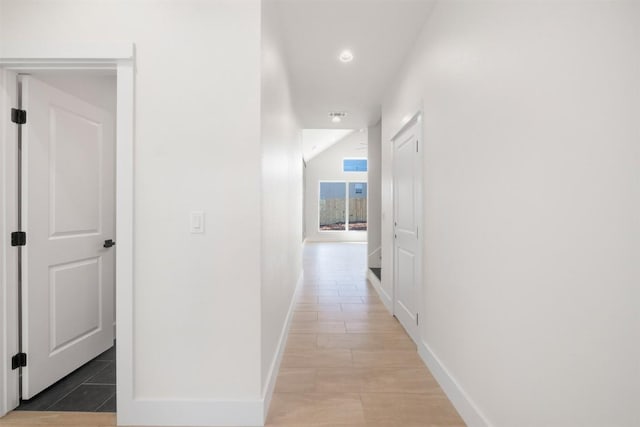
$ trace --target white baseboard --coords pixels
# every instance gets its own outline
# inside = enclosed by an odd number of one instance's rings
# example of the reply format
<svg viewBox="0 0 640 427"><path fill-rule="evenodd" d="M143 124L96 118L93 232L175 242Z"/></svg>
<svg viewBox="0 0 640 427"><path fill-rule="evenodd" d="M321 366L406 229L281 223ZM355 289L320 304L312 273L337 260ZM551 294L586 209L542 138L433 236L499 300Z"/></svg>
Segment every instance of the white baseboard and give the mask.
<svg viewBox="0 0 640 427"><path fill-rule="evenodd" d="M425 342L421 340L418 346L418 351L420 356L465 422L470 427L493 427L493 425L480 410L449 372Z"/></svg>
<svg viewBox="0 0 640 427"><path fill-rule="evenodd" d="M465 422L470 427L494 427L482 413L477 406L470 398L424 341L419 340L418 346L418 351L421 358L433 375ZM382 287L381 282L369 268L367 271L367 278L375 289L383 303L390 312L393 313L393 302L391 296L386 293Z"/></svg>
<svg viewBox="0 0 640 427"><path fill-rule="evenodd" d="M254 427L263 426L263 399L240 401L203 400L149 400L135 399L128 408L121 408L118 401L117 425L136 426L147 426L151 425L164 426L215 426Z"/></svg>
<svg viewBox="0 0 640 427"><path fill-rule="evenodd" d="M290 304L285 322L283 326L276 351L276 355L273 360L272 364L269 371L263 392L263 419L265 423L275 387L280 365L286 346L287 339L291 325L291 321L296 303L298 293L303 284L304 272L302 271L298 279Z"/></svg>
<svg viewBox="0 0 640 427"><path fill-rule="evenodd" d="M377 292L381 300L389 312L393 314L393 305L392 301L391 296L386 293L382 287L381 282L375 274L369 269L367 269L367 278Z"/></svg>

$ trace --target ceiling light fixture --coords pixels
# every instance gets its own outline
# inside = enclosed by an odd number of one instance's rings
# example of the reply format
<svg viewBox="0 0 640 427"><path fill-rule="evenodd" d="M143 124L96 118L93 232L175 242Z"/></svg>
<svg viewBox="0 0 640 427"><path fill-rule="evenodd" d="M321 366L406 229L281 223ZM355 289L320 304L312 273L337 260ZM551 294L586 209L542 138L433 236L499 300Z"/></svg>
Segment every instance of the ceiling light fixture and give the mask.
<svg viewBox="0 0 640 427"><path fill-rule="evenodd" d="M330 112L329 115L330 118L333 123L340 123L342 120L346 115L346 113L344 112Z"/></svg>
<svg viewBox="0 0 640 427"><path fill-rule="evenodd" d="M354 58L354 57L353 53L349 50L344 50L340 53L339 58L339 60L344 63L346 63L351 62Z"/></svg>

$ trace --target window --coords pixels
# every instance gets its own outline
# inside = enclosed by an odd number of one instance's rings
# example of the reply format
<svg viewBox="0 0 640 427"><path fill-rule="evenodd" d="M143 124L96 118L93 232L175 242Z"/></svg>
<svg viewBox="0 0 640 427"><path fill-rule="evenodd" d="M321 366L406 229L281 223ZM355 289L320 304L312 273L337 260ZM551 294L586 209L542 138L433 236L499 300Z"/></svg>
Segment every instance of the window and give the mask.
<svg viewBox="0 0 640 427"><path fill-rule="evenodd" d="M343 172L367 172L367 159L343 159Z"/></svg>
<svg viewBox="0 0 640 427"><path fill-rule="evenodd" d="M320 231L342 231L346 230L346 222L345 218L346 208L346 188L344 182L320 182L319 219Z"/></svg>
<svg viewBox="0 0 640 427"><path fill-rule="evenodd" d="M320 182L319 203L319 231L367 231L367 183L361 182Z"/></svg>
<svg viewBox="0 0 640 427"><path fill-rule="evenodd" d="M349 183L349 214L348 229L351 231L367 231L367 183Z"/></svg>

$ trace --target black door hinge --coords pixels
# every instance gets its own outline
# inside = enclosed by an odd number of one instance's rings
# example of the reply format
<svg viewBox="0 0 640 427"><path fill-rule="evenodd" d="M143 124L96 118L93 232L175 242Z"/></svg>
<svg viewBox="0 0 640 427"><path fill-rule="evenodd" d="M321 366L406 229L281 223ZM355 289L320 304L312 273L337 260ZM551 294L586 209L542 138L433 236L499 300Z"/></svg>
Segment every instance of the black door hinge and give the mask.
<svg viewBox="0 0 640 427"><path fill-rule="evenodd" d="M17 232L12 232L11 235L11 246L25 246L26 244L26 232L19 231Z"/></svg>
<svg viewBox="0 0 640 427"><path fill-rule="evenodd" d="M19 353L15 355L14 355L11 360L12 366L12 370L27 366L27 357L26 353Z"/></svg>
<svg viewBox="0 0 640 427"><path fill-rule="evenodd" d="M13 108L11 110L11 120L13 123L20 124L26 124L27 120L27 114L26 110L25 110Z"/></svg>

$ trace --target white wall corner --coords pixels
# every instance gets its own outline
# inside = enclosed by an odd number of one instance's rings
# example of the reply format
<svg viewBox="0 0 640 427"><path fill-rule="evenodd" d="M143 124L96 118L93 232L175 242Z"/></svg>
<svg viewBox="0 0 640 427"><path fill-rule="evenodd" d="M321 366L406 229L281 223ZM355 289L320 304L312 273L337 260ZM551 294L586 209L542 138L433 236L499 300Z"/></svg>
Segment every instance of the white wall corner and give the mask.
<svg viewBox="0 0 640 427"><path fill-rule="evenodd" d="M369 268L367 271L367 278L377 292L380 298L387 309L393 315L393 308L392 299L390 295L388 295L382 287L381 282Z"/></svg>
<svg viewBox="0 0 640 427"><path fill-rule="evenodd" d="M449 399L465 422L470 427L495 427L480 410L463 388L459 384L425 342L421 339L418 345L418 351L421 358L444 391Z"/></svg>
<svg viewBox="0 0 640 427"><path fill-rule="evenodd" d="M263 392L263 419L266 424L266 421L270 405L275 387L280 366L283 355L285 350L294 310L296 304L298 293L302 286L304 278L304 271L301 272L297 282L295 290L293 294L285 321L281 332L275 356L271 364Z"/></svg>

